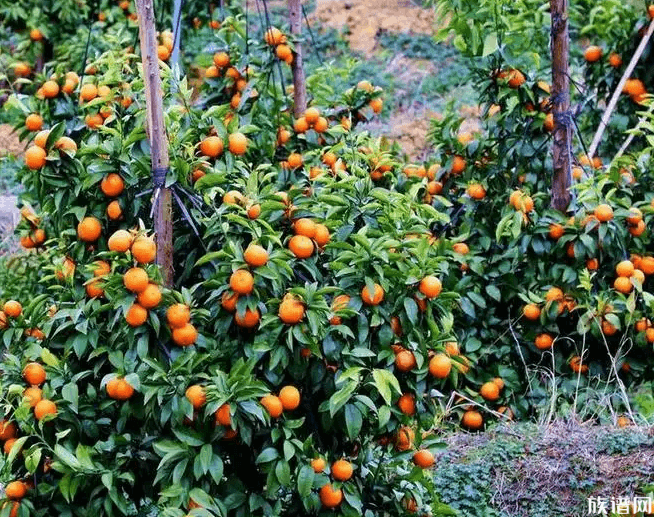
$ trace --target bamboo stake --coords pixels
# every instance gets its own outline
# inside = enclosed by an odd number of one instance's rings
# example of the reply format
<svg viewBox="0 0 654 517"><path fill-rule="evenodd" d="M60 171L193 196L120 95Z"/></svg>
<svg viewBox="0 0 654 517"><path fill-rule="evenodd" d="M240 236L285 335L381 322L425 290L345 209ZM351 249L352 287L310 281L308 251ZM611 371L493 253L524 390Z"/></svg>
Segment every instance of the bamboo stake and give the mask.
<svg viewBox="0 0 654 517"><path fill-rule="evenodd" d="M165 187L165 172L168 168L169 160L163 112L163 100L162 87L157 54L157 43L153 0L136 0L139 22L140 42L146 97L147 121L149 128L154 188L153 204L155 239L157 247L156 263L161 267L165 285L172 288L174 279L173 275L172 212L172 198L170 190Z"/></svg>
<svg viewBox="0 0 654 517"><path fill-rule="evenodd" d="M643 37L614 92L609 104L604 112L598 128L590 146L588 154L589 160L593 158L612 114L616 106L624 86L629 78L646 47L649 40L654 32L654 18L650 23L646 33Z"/></svg>
<svg viewBox="0 0 654 517"><path fill-rule="evenodd" d="M293 77L294 91L294 114L295 118L301 117L305 111L307 103L306 96L306 86L305 75L303 67L303 59L302 46L299 40L302 30L302 13L301 0L288 0L289 17L291 33L296 37L295 50L291 64Z"/></svg>
<svg viewBox="0 0 654 517"><path fill-rule="evenodd" d="M552 90L551 95L553 107L554 126L553 137L553 175L551 204L553 208L562 212L566 211L570 202L571 170L572 153L571 148L573 122L570 112L570 100L569 65L568 61L569 47L568 22L567 14L568 8L568 0L551 0L550 7L552 22Z"/></svg>

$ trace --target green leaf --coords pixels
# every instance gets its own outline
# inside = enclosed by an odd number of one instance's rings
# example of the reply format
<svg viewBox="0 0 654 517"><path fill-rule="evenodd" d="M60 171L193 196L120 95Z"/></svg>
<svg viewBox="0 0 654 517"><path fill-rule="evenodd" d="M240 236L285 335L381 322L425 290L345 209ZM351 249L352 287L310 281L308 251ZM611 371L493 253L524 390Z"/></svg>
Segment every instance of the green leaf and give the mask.
<svg viewBox="0 0 654 517"><path fill-rule="evenodd" d="M302 466L298 475L297 483L298 487L298 492L301 497L304 498L308 497L311 493L315 477L315 473L312 467L308 465Z"/></svg>
<svg viewBox="0 0 654 517"><path fill-rule="evenodd" d="M348 382L345 386L336 392L330 397L329 401L329 405L330 415L333 417L340 409L344 405L348 402L352 395L358 387L358 381L353 380Z"/></svg>
<svg viewBox="0 0 654 517"><path fill-rule="evenodd" d="M279 453L275 448L269 447L262 451L259 455L256 460L256 464L267 463L279 458Z"/></svg>
<svg viewBox="0 0 654 517"><path fill-rule="evenodd" d="M396 393L401 395L401 390L397 379L391 371L383 369L374 369L372 373L373 375L374 383L387 405L390 405L392 400L391 388L396 391Z"/></svg>
<svg viewBox="0 0 654 517"><path fill-rule="evenodd" d="M486 57L491 54L497 51L499 47L498 44L498 40L497 33L492 32L486 35L484 42L483 48L482 57Z"/></svg>

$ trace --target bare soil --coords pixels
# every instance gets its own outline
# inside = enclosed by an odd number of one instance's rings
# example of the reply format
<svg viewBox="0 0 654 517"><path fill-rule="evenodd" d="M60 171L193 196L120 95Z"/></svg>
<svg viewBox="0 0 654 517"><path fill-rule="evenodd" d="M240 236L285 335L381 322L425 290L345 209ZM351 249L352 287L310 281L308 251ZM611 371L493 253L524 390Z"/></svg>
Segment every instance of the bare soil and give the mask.
<svg viewBox="0 0 654 517"><path fill-rule="evenodd" d="M25 150L25 146L19 141L18 137L11 126L7 124L0 124L0 156L4 156L8 154L13 154L17 156L21 156Z"/></svg>

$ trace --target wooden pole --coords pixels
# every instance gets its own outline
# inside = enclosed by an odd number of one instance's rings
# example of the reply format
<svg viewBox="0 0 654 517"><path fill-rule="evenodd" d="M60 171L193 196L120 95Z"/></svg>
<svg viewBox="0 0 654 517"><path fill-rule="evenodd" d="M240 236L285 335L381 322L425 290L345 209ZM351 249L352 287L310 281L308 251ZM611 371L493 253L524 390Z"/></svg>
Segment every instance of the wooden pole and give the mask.
<svg viewBox="0 0 654 517"><path fill-rule="evenodd" d="M163 94L157 52L157 38L156 33L153 0L136 0L139 22L140 42L146 97L147 120L151 150L152 165L154 188L154 226L157 249L156 263L161 267L165 285L172 288L174 280L173 274L172 213L172 198L171 191L165 187L165 177L164 172L168 168L169 160L163 110Z"/></svg>
<svg viewBox="0 0 654 517"><path fill-rule="evenodd" d="M569 65L568 61L569 53L568 17L568 0L550 0L552 41L552 89L551 96L553 107L554 126L553 135L553 173L551 207L565 213L570 202L571 169L572 152L571 148L573 120L570 111L570 98Z"/></svg>
<svg viewBox="0 0 654 517"><path fill-rule="evenodd" d="M305 74L303 67L303 59L302 46L299 40L302 32L302 13L301 0L288 0L290 26L291 34L296 37L295 51L291 65L292 69L294 89L294 116L297 118L301 117L305 111L307 103Z"/></svg>

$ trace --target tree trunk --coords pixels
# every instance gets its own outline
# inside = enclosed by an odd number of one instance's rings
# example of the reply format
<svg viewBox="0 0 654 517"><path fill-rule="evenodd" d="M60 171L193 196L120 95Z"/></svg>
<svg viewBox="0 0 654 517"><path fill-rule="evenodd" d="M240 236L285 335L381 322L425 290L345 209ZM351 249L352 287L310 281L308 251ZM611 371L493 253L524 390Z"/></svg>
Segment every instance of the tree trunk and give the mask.
<svg viewBox="0 0 654 517"><path fill-rule="evenodd" d="M301 117L306 109L306 89L305 76L303 67L302 46L299 40L301 36L302 28L302 13L301 0L288 0L289 15L291 34L298 40L295 44L295 51L291 65L293 74L294 94L294 116L297 118Z"/></svg>
<svg viewBox="0 0 654 517"><path fill-rule="evenodd" d="M161 267L165 285L172 288L174 279L173 275L172 212L172 198L170 190L165 187L165 172L168 168L169 160L163 110L163 95L157 53L157 44L153 0L136 0L139 22L140 42L146 97L147 121L151 150L154 191L154 226L157 249L156 263Z"/></svg>
<svg viewBox="0 0 654 517"><path fill-rule="evenodd" d="M554 125L553 136L553 174L551 207L562 212L566 211L570 202L571 170L572 151L571 146L573 121L570 110L569 62L568 64L569 50L568 17L568 0L551 0L550 5L551 14L552 48L552 87L551 96L553 108Z"/></svg>

